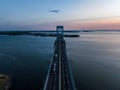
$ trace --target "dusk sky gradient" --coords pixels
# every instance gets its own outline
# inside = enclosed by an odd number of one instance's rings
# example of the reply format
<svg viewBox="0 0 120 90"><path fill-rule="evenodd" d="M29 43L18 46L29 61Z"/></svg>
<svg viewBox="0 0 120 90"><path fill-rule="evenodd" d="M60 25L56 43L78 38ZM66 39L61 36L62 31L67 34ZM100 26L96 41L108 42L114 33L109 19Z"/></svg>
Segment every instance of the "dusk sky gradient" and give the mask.
<svg viewBox="0 0 120 90"><path fill-rule="evenodd" d="M70 30L94 30L120 30L120 0L0 0L0 30L54 30L57 24L58 25L64 25L65 29ZM50 11L52 10L59 10L59 12L58 13L52 12Z"/></svg>

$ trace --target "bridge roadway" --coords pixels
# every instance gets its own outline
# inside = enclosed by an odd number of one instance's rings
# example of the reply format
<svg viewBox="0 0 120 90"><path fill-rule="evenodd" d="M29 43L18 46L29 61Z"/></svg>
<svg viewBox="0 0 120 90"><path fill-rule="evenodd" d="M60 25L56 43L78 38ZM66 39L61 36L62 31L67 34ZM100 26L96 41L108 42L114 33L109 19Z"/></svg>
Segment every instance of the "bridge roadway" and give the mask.
<svg viewBox="0 0 120 90"><path fill-rule="evenodd" d="M64 40L62 35L59 35L56 40L54 44L54 54L52 59L51 62L47 76L43 90L76 90L74 82L71 71L69 63L67 58L66 51L66 45L65 40Z"/></svg>

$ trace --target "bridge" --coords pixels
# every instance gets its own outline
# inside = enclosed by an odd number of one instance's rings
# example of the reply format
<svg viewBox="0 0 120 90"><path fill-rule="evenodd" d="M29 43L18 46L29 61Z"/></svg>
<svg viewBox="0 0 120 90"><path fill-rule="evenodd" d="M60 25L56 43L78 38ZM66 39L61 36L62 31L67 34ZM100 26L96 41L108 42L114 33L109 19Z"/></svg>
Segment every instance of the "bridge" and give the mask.
<svg viewBox="0 0 120 90"><path fill-rule="evenodd" d="M75 84L74 81L72 74L72 72L70 68L69 62L67 58L66 47L66 45L63 34L64 31L63 26L57 26L57 35L56 39L54 43L54 52L49 68L47 76L45 82L43 90L76 90Z"/></svg>

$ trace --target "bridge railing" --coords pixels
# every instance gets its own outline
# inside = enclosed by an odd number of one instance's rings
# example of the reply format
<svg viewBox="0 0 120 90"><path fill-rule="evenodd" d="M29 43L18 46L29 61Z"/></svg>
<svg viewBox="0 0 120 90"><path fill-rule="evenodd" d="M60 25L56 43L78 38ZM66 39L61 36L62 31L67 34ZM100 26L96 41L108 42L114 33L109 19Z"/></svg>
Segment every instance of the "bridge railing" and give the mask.
<svg viewBox="0 0 120 90"><path fill-rule="evenodd" d="M54 59L53 60L54 56L54 53L53 53L49 67L49 69L47 73L46 79L44 85L43 90L47 90L47 86L50 74L51 69L52 67L52 63ZM55 45L53 52L55 52L55 50L56 46Z"/></svg>

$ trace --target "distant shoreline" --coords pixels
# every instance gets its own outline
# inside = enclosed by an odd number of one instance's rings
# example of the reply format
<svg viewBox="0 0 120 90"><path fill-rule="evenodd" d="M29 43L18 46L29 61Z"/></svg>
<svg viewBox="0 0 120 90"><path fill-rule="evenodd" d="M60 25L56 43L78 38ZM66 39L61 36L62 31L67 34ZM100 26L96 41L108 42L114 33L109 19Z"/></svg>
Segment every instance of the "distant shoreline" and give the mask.
<svg viewBox="0 0 120 90"><path fill-rule="evenodd" d="M5 32L0 32L0 35L10 35L14 36L19 35L30 35L35 36L48 37L56 37L58 35L56 33L52 33L38 32L26 32L22 31L24 32L20 31L3 31ZM64 37L80 37L80 35L74 34L64 34Z"/></svg>
<svg viewBox="0 0 120 90"><path fill-rule="evenodd" d="M30 35L35 36L48 37L56 37L57 35L56 36L56 31L54 30L47 30L43 31L0 31L0 35L10 35L14 36L19 35ZM120 32L120 30L66 30L65 29L64 34L65 32L64 37L79 37L81 36L77 33L87 32L85 33L90 32ZM70 34L65 34L68 33Z"/></svg>
<svg viewBox="0 0 120 90"><path fill-rule="evenodd" d="M98 32L96 31L100 32L98 31L105 32L111 32L109 31L116 32L120 32L120 30L64 30L65 33L72 33L77 32L75 33L80 32ZM56 30L0 30L0 34L2 32L56 32Z"/></svg>

